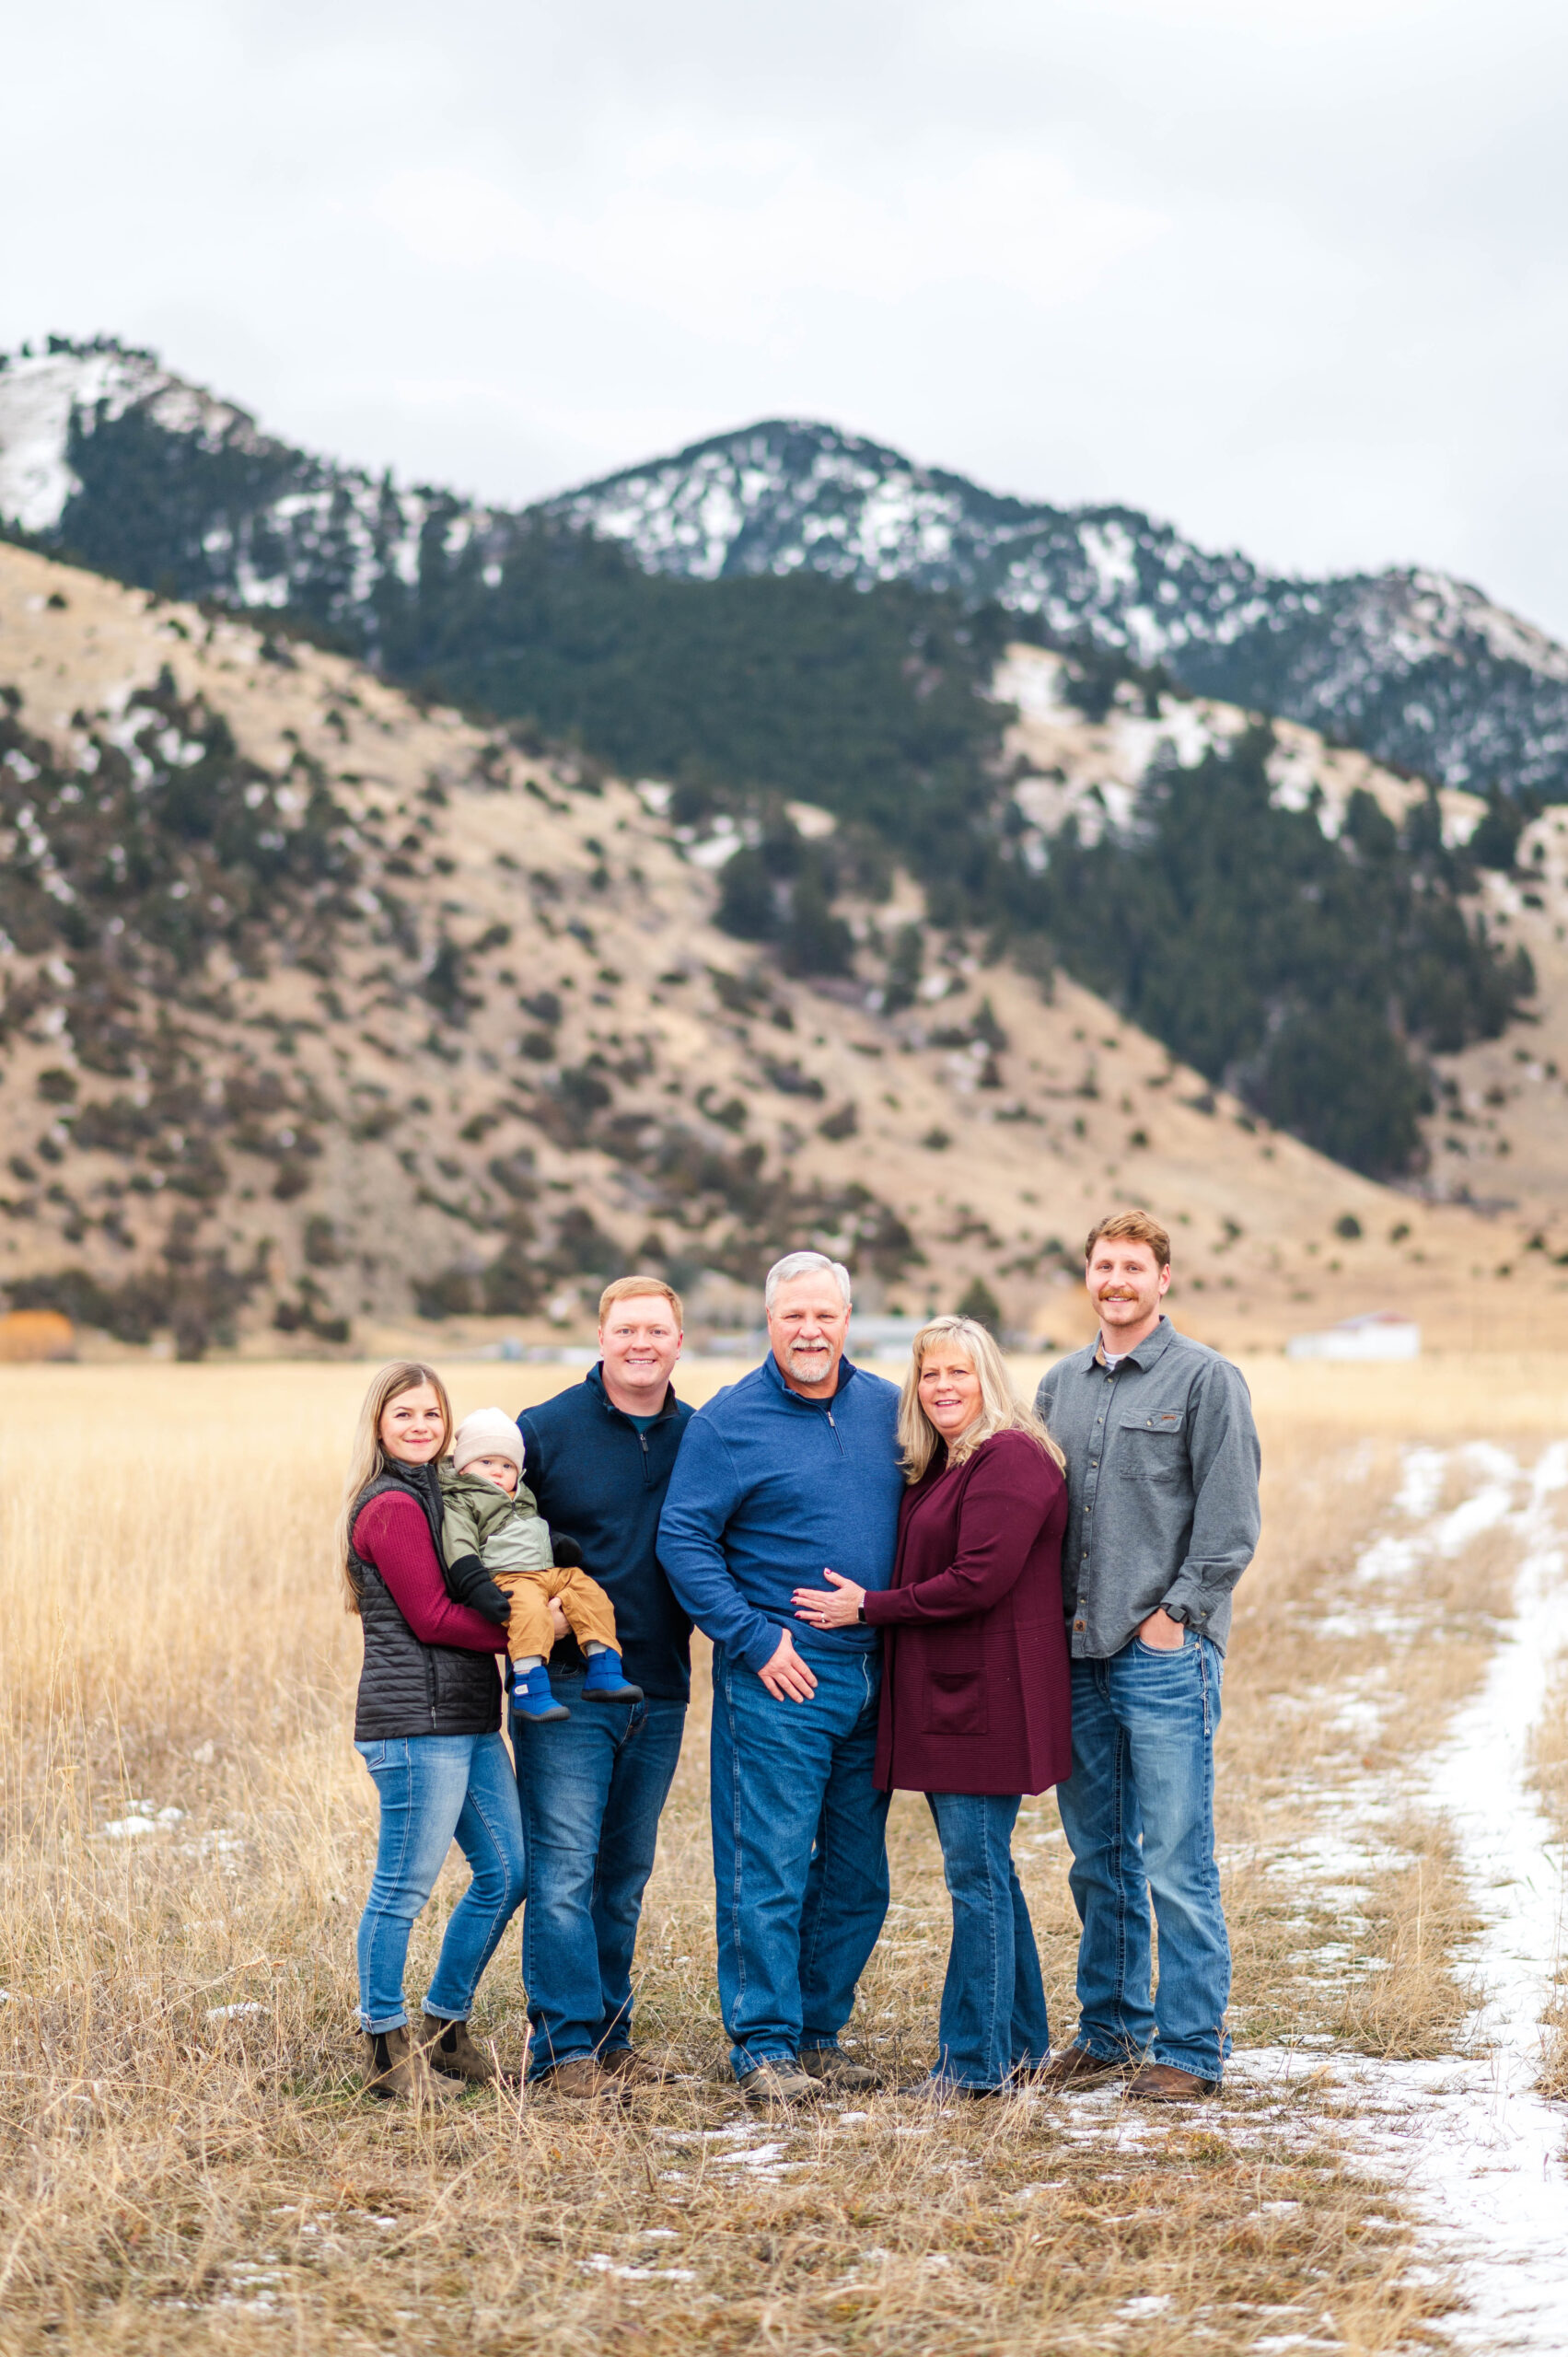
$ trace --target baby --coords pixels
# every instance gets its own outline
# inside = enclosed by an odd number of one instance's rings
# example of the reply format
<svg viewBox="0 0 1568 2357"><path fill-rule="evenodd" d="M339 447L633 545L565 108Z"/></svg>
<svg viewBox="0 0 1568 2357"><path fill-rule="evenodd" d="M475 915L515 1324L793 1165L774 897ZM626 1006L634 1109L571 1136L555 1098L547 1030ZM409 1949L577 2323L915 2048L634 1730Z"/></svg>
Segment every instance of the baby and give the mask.
<svg viewBox="0 0 1568 2357"><path fill-rule="evenodd" d="M553 1699L546 1666L553 1641L548 1603L556 1598L587 1660L584 1699L621 1702L641 1702L643 1690L624 1678L612 1607L605 1591L581 1570L581 1550L567 1538L553 1538L522 1478L525 1451L518 1427L500 1408L484 1408L467 1416L456 1433L450 1465L443 1464L439 1475L445 1508L442 1533L447 1585L451 1596L506 1628L513 1677L512 1707L520 1716L538 1722L565 1719L570 1713Z"/></svg>

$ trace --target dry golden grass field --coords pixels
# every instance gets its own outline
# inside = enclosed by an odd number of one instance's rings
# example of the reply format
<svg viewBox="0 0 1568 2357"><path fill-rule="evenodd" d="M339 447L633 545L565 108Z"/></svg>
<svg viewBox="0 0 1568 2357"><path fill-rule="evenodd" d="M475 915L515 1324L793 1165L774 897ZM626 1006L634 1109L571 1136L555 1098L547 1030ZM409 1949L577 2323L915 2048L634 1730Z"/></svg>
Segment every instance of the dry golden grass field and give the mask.
<svg viewBox="0 0 1568 2357"><path fill-rule="evenodd" d="M759 2122L728 2085L714 1994L705 1795L705 1668L642 1926L638 2036L684 2073L668 2091L612 2119L479 2093L434 2120L372 2105L359 2093L352 1942L373 1850L373 1794L349 1741L359 1632L338 1605L327 1544L364 1368L307 1365L0 1368L0 2351L1128 2351L1437 2348L1459 2296L1446 2267L1419 2265L1421 2226L1397 2182L1366 2160L1328 2055L1445 2056L1464 2023L1469 1910L1446 1825L1421 1799L1420 1765L1484 1673L1513 1573L1503 1527L1384 1574L1369 1609L1365 1549L1410 1522L1410 1450L1428 1451L1433 1511L1466 1497L1476 1440L1504 1445L1527 1469L1566 1423L1568 1361L1492 1358L1372 1369L1249 1364L1266 1449L1265 1545L1240 1594L1220 1753L1221 1842L1236 1958L1236 2046L1296 2054L1289 2075L1237 2073L1202 2115L1146 2116L1115 2097L1001 2100L932 2119L891 2092L930 2056L947 1929L938 1856L923 1805L902 1795L892 1815L894 1906L851 2027L889 2087L860 2110ZM1074 1933L1054 1805L1027 1802L1017 1837L1059 2038L1071 2033ZM557 1369L453 1365L455 1405L523 1404L575 1379ZM516 2060L525 2026L514 1930L486 1976L476 2025ZM1562 1692L1536 1751L1542 1788L1567 1808L1568 1715ZM1356 1812L1380 1830L1353 1889L1328 1852ZM408 1988L420 1994L460 1864L416 1929ZM678 1380L697 1399L736 1371L690 1365Z"/></svg>

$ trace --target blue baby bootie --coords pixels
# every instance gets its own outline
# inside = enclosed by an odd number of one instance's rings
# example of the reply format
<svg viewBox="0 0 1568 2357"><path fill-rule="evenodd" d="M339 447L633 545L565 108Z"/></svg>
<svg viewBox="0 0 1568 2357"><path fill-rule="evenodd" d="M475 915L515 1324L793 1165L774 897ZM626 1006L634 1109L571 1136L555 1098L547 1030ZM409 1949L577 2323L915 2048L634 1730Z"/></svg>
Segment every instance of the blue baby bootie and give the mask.
<svg viewBox="0 0 1568 2357"><path fill-rule="evenodd" d="M583 1698L622 1703L635 1703L644 1701L643 1689L626 1680L623 1673L621 1657L618 1651L607 1648L589 1655Z"/></svg>
<svg viewBox="0 0 1568 2357"><path fill-rule="evenodd" d="M515 1713L533 1723L545 1723L567 1719L570 1714L566 1708L555 1701L551 1687L547 1666L540 1664L527 1671L515 1673L512 1689L512 1707Z"/></svg>

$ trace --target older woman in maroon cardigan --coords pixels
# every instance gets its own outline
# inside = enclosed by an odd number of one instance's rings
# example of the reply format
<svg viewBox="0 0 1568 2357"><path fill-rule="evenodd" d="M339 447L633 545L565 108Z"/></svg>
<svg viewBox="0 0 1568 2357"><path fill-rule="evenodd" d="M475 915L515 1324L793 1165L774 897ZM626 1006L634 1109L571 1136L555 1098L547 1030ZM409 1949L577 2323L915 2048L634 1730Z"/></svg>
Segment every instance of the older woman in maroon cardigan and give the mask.
<svg viewBox="0 0 1568 2357"><path fill-rule="evenodd" d="M900 1407L900 1433L907 1480L892 1585L868 1592L830 1572L831 1589L796 1591L798 1617L820 1628L859 1620L887 1631L877 1771L881 1787L924 1792L937 1828L953 1911L953 1935L940 2011L937 2060L920 2091L992 2095L1044 2064L1051 2053L1044 1993L1033 1930L1010 1851L1020 1800L1066 1778L1071 1767L1070 1687L1060 1562L1068 1503L1060 1454L1034 1412L1015 1399L997 1344L975 1320L944 1317L917 1334Z"/></svg>

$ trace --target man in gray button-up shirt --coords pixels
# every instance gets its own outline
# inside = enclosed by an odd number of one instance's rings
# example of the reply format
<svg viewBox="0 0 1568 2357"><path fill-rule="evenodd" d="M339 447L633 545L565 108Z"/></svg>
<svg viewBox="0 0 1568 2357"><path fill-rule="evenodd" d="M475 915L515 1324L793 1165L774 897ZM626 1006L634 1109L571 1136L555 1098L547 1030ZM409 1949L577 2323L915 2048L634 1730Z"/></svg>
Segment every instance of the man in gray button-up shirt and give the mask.
<svg viewBox="0 0 1568 2357"><path fill-rule="evenodd" d="M1156 2099L1189 2099L1217 2085L1228 2043L1223 2026L1231 1970L1213 1845L1213 1745L1232 1592L1259 1540L1259 1446L1245 1381L1229 1361L1176 1331L1159 1307L1170 1280L1169 1237L1146 1213L1128 1213L1101 1223L1089 1236L1086 1279L1101 1322L1096 1342L1047 1372L1036 1403L1067 1457L1070 1512L1063 1554L1063 1596L1073 1663L1074 1773L1057 1796L1074 1861L1070 1882L1083 1925L1077 1980L1081 2015L1077 2042L1049 2067L1051 2082L1083 2087L1138 2064L1128 2092ZM1150 1898L1160 1944L1160 1985L1151 2005Z"/></svg>

